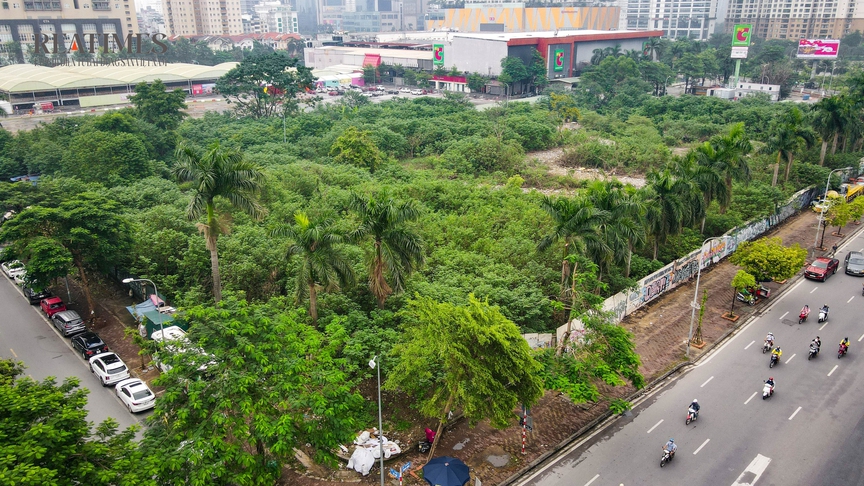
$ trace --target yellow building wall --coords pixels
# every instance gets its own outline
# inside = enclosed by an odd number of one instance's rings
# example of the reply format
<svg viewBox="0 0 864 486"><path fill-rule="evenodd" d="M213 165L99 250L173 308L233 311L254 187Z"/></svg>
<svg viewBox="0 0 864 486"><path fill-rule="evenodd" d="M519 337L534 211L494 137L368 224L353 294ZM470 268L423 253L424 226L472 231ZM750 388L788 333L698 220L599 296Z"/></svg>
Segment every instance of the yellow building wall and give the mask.
<svg viewBox="0 0 864 486"><path fill-rule="evenodd" d="M480 32L480 24L504 24L504 32L519 32L586 29L591 30L611 30L618 27L620 9L616 7L556 7L552 8L478 8L446 9L444 20L430 20L426 22L426 30L447 29L463 32Z"/></svg>

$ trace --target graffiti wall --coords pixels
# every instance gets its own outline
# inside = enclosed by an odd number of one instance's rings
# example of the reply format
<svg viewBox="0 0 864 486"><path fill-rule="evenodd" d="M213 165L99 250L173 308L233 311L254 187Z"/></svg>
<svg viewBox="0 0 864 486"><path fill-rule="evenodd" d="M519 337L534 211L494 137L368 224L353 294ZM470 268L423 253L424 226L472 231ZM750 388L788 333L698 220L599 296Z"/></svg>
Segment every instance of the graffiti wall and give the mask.
<svg viewBox="0 0 864 486"><path fill-rule="evenodd" d="M801 209L807 207L818 191L813 189L805 189L793 195L785 205L777 208L775 214L760 220L751 222L741 227L734 228L722 236L708 242L701 248L673 262L639 281L634 288L607 298L603 305L605 311L613 312L619 321L634 311L668 291L696 277L701 259L703 269L707 268L733 253L740 243L754 239L781 223ZM564 331L566 324L557 329L559 337Z"/></svg>

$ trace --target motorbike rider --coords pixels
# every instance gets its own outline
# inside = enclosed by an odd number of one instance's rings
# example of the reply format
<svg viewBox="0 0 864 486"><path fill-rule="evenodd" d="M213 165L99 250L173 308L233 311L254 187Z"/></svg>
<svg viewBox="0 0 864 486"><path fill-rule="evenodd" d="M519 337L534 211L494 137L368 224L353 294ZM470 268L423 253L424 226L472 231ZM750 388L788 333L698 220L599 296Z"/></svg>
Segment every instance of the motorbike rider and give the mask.
<svg viewBox="0 0 864 486"><path fill-rule="evenodd" d="M828 316L829 310L829 306L826 304L821 307L820 312L824 313L825 318L829 317Z"/></svg>
<svg viewBox="0 0 864 486"><path fill-rule="evenodd" d="M769 378L765 383L769 385L773 393L773 389L775 386L775 382L773 377L769 377Z"/></svg>
<svg viewBox="0 0 864 486"><path fill-rule="evenodd" d="M848 351L849 344L849 338L847 337L845 337L843 341L841 341L840 345L845 349L843 350Z"/></svg>
<svg viewBox="0 0 864 486"><path fill-rule="evenodd" d="M772 332L769 332L767 335L765 340L769 347L773 347L774 341L774 336Z"/></svg>
<svg viewBox="0 0 864 486"><path fill-rule="evenodd" d="M779 360L779 359L782 355L782 351L780 347L778 347L772 351L772 356L776 356L777 359Z"/></svg>
<svg viewBox="0 0 864 486"><path fill-rule="evenodd" d="M692 402L688 408L694 410L697 415L700 409L700 406L697 399L694 398Z"/></svg>
<svg viewBox="0 0 864 486"><path fill-rule="evenodd" d="M801 316L805 316L809 315L810 311L809 305L807 305L805 304L801 311Z"/></svg>
<svg viewBox="0 0 864 486"><path fill-rule="evenodd" d="M674 439L670 438L668 442L662 447L664 451L669 453L671 458L673 457L677 449L677 444L674 443Z"/></svg>

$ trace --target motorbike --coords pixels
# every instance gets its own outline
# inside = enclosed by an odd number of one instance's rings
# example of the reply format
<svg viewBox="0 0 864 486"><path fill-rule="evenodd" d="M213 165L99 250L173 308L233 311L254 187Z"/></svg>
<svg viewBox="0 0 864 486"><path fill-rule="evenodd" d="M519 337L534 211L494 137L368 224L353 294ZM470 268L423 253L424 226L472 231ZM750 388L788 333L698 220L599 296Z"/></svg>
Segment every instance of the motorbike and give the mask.
<svg viewBox="0 0 864 486"><path fill-rule="evenodd" d="M815 346L811 345L809 350L808 359L809 360L818 355L819 349Z"/></svg>
<svg viewBox="0 0 864 486"><path fill-rule="evenodd" d="M773 368L774 365L778 363L778 355L772 353L770 360L769 367L769 368Z"/></svg>
<svg viewBox="0 0 864 486"><path fill-rule="evenodd" d="M802 308L802 310L800 314L799 315L799 324L800 324L806 321L806 320L809 315L810 311L809 307L804 307L806 308Z"/></svg>
<svg viewBox="0 0 864 486"><path fill-rule="evenodd" d="M736 299L749 305L752 306L756 304L756 298L753 293L745 289L736 293Z"/></svg>
<svg viewBox="0 0 864 486"><path fill-rule="evenodd" d="M772 396L774 387L771 385L767 383L765 383L763 387L763 394L762 396L763 400L764 400Z"/></svg>
<svg viewBox="0 0 864 486"><path fill-rule="evenodd" d="M838 359L845 355L846 354L848 350L848 346L841 344L838 351Z"/></svg>
<svg viewBox="0 0 864 486"><path fill-rule="evenodd" d="M767 340L765 340L762 350L763 354L773 349L772 343L768 343L770 342Z"/></svg>
<svg viewBox="0 0 864 486"><path fill-rule="evenodd" d="M668 451L664 449L660 464L661 468L665 466L667 463L671 461L674 456L673 454Z"/></svg>
<svg viewBox="0 0 864 486"><path fill-rule="evenodd" d="M824 309L820 309L818 317L818 322L821 323L827 321L828 316L828 312Z"/></svg>
<svg viewBox="0 0 864 486"><path fill-rule="evenodd" d="M689 425L689 423L696 420L698 416L698 411L688 407L688 413L685 421L685 425Z"/></svg>

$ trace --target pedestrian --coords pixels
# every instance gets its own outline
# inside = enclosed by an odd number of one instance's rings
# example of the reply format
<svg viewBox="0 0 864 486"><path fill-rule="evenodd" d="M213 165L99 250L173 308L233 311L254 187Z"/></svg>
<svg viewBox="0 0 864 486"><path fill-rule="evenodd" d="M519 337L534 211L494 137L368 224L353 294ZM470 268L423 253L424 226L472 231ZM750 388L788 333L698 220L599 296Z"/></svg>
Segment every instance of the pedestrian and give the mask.
<svg viewBox="0 0 864 486"><path fill-rule="evenodd" d="M832 247L832 251L831 256L834 257L838 248L837 244L835 243Z"/></svg>
<svg viewBox="0 0 864 486"><path fill-rule="evenodd" d="M425 430L426 439L429 444L433 443L435 438L436 432L427 427Z"/></svg>

